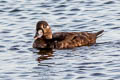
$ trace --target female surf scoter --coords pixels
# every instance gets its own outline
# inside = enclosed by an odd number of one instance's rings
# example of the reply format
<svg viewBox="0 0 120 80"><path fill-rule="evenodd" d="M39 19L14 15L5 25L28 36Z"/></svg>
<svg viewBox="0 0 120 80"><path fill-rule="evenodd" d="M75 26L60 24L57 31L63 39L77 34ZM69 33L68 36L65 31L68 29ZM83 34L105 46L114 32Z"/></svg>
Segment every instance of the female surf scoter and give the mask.
<svg viewBox="0 0 120 80"><path fill-rule="evenodd" d="M71 48L83 46L88 46L96 43L96 40L100 34L104 32L104 30L102 30L98 32L94 33L82 32L60 32L52 33L51 29L47 22L45 21L39 21L36 26L36 33L34 39L35 37L35 40L33 44L33 48L42 49L55 49L53 48L58 49L60 49Z"/></svg>

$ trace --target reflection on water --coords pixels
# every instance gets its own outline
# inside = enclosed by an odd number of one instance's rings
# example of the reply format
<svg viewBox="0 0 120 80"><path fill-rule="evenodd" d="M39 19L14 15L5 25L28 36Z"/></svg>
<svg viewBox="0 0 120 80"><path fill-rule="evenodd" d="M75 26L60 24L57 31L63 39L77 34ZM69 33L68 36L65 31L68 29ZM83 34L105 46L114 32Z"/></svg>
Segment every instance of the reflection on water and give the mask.
<svg viewBox="0 0 120 80"><path fill-rule="evenodd" d="M51 59L49 58L53 56L53 49L48 49L46 50L39 50L39 52L37 53L39 56L37 59L38 62L45 60Z"/></svg>

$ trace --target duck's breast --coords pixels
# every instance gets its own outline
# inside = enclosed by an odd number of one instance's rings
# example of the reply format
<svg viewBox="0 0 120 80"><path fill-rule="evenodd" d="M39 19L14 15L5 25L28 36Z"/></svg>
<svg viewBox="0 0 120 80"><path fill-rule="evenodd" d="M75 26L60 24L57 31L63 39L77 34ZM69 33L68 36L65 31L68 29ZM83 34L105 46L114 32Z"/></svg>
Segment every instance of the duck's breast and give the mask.
<svg viewBox="0 0 120 80"><path fill-rule="evenodd" d="M35 40L33 44L33 48L46 48L47 46L46 41L42 39L39 39Z"/></svg>

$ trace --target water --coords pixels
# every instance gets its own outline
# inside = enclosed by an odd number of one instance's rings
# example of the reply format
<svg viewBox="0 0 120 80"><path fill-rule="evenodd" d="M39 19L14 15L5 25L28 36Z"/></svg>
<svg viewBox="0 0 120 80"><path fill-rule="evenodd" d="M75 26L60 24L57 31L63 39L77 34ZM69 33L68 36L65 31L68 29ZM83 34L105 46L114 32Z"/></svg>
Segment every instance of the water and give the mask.
<svg viewBox="0 0 120 80"><path fill-rule="evenodd" d="M120 1L118 0L62 0L23 0L0 0L0 64L1 62L0 69L0 80L120 80L120 36L119 38L120 30ZM47 21L52 28L53 32L62 31L91 31L95 32L104 29L105 31L102 37L97 40L97 44L90 46L78 47L78 48L62 50L57 50L39 51L32 48L33 39L35 32L35 26L38 20L43 20Z"/></svg>

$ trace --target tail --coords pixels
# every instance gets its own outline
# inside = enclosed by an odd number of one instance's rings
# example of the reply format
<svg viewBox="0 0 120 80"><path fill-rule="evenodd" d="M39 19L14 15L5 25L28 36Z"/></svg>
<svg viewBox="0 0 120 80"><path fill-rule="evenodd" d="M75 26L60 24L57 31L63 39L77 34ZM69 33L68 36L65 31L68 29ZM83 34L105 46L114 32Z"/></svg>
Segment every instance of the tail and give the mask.
<svg viewBox="0 0 120 80"><path fill-rule="evenodd" d="M102 34L104 31L105 30L102 30L98 32L97 31L96 36L99 37L98 35Z"/></svg>

